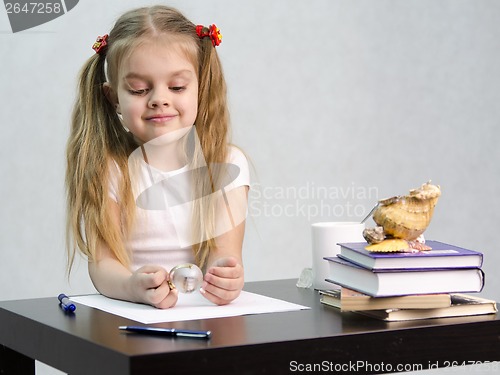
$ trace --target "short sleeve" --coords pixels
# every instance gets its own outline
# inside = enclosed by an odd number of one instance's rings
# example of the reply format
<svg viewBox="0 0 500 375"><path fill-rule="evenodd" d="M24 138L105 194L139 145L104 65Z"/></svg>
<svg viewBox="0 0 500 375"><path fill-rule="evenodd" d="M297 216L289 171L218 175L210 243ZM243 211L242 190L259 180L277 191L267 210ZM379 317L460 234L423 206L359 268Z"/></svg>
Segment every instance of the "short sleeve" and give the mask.
<svg viewBox="0 0 500 375"><path fill-rule="evenodd" d="M238 167L239 171L235 179L227 186L227 191L241 186L250 186L250 177L248 161L246 157L242 151L238 148L234 146L230 146L229 150L228 159L228 163L232 164Z"/></svg>

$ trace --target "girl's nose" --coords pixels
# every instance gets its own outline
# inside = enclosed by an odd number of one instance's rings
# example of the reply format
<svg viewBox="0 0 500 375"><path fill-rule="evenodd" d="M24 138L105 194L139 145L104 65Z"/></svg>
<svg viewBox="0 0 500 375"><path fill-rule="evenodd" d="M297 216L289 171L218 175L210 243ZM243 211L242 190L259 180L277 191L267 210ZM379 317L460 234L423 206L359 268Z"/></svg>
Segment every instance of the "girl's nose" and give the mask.
<svg viewBox="0 0 500 375"><path fill-rule="evenodd" d="M163 106L168 106L170 103L170 101L168 93L164 90L154 90L152 94L148 103L149 108L155 108Z"/></svg>

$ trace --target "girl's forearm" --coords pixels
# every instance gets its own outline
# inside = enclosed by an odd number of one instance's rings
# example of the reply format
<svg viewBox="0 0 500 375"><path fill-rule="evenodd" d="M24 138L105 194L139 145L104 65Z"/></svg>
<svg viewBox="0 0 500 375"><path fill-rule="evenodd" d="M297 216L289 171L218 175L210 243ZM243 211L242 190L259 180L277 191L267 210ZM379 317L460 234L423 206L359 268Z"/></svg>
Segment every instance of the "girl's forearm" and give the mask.
<svg viewBox="0 0 500 375"><path fill-rule="evenodd" d="M105 258L89 264L89 274L92 281L97 290L102 294L109 297L122 300L133 301L135 300L130 287L130 280L132 273L117 260L110 258Z"/></svg>

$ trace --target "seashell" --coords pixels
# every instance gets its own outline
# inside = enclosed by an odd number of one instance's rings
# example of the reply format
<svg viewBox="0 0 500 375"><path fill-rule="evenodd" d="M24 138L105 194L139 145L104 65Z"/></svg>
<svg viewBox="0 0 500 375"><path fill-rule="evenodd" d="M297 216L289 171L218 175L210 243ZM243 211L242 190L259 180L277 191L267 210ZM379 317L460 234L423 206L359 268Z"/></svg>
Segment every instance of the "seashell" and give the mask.
<svg viewBox="0 0 500 375"><path fill-rule="evenodd" d="M379 205L373 214L373 219L377 225L382 226L385 234L397 238L408 240L415 240L425 231L430 222L441 191L439 185L432 185L429 181L419 188L410 190L409 195L392 197L387 199L380 200Z"/></svg>
<svg viewBox="0 0 500 375"><path fill-rule="evenodd" d="M367 250L373 252L401 252L409 250L409 245L407 241L402 239L387 239L379 243L369 245L364 248Z"/></svg>
<svg viewBox="0 0 500 375"><path fill-rule="evenodd" d="M416 240L413 241L408 241L409 247L414 250L419 251L427 251L433 249L423 243Z"/></svg>
<svg viewBox="0 0 500 375"><path fill-rule="evenodd" d="M364 229L362 234L366 241L370 244L374 244L382 242L385 238L383 227L379 226L378 226L374 228L368 228Z"/></svg>
<svg viewBox="0 0 500 375"><path fill-rule="evenodd" d="M393 239L385 239L383 242L371 244L365 247L366 250L373 252L412 252L427 251L432 249L423 243L416 241L409 241L401 239L391 238Z"/></svg>

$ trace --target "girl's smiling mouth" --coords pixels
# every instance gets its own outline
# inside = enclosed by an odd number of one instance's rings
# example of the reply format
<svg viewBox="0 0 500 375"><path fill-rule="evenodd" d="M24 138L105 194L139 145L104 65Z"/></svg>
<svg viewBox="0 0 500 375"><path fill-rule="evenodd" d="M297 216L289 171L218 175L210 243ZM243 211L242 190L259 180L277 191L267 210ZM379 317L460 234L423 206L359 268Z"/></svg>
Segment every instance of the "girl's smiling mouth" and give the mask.
<svg viewBox="0 0 500 375"><path fill-rule="evenodd" d="M159 115L155 115L146 117L146 121L156 122L158 123L162 122L166 122L170 121L176 117L178 115L162 114L157 114Z"/></svg>

